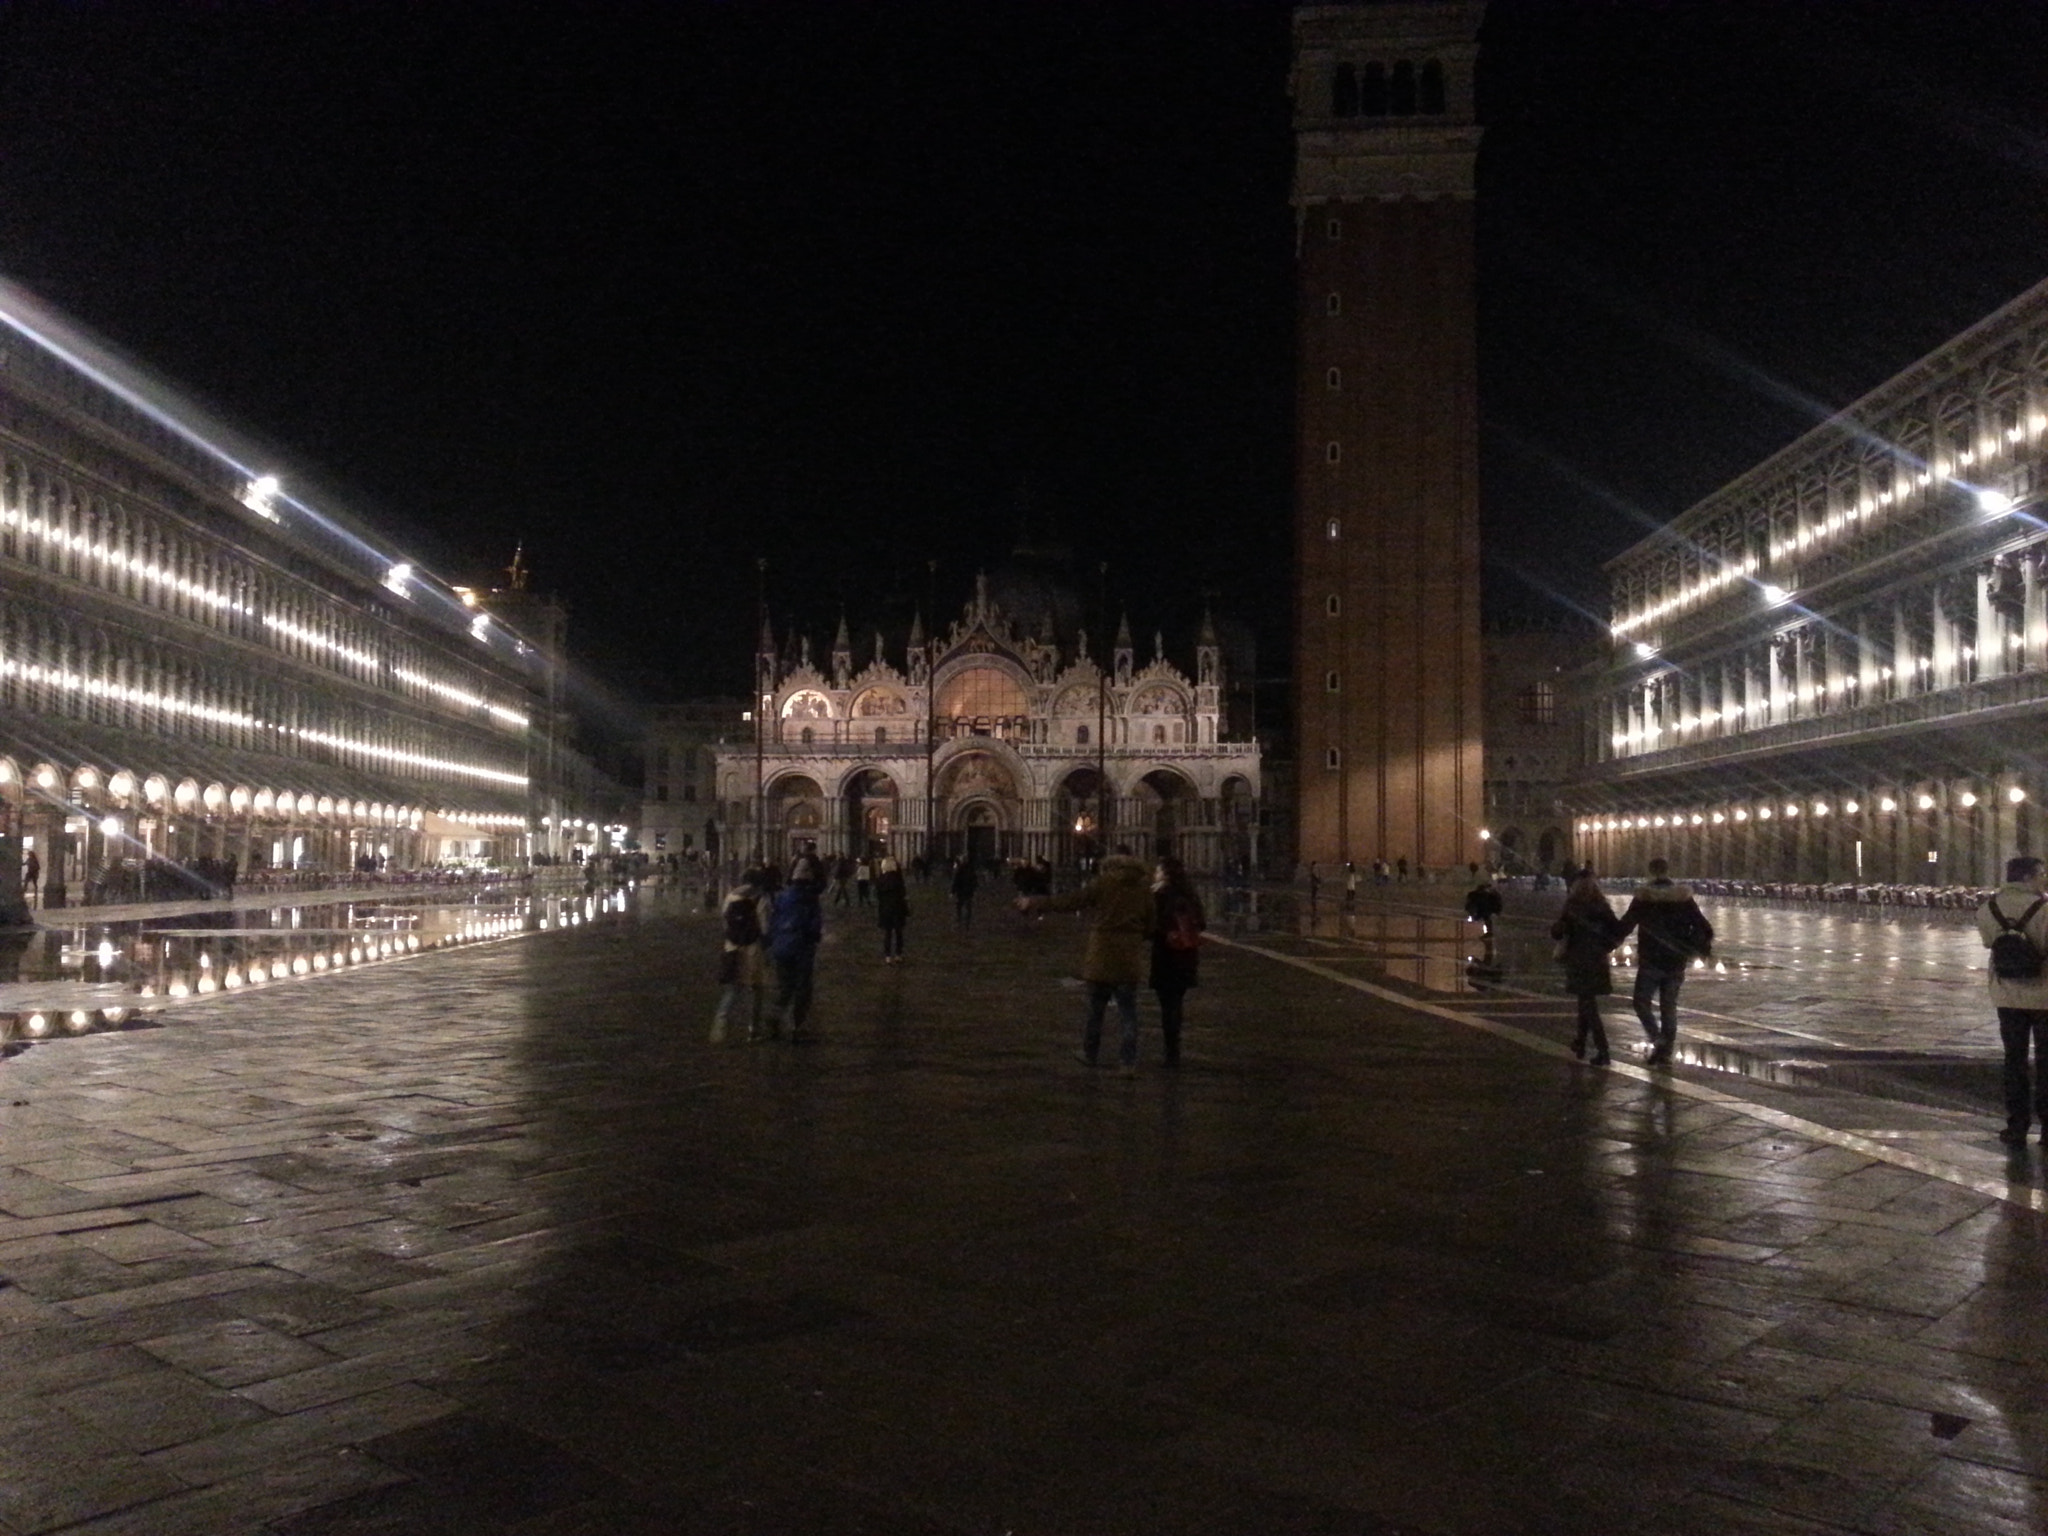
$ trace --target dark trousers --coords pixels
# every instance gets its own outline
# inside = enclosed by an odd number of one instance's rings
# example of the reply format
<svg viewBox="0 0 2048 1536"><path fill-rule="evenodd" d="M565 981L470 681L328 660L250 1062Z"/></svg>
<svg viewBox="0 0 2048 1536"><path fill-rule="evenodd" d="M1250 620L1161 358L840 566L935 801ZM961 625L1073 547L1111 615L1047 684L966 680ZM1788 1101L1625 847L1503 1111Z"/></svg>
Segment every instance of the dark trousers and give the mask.
<svg viewBox="0 0 2048 1536"><path fill-rule="evenodd" d="M1177 1065L1179 1060L1186 988L1168 987L1155 989L1160 1015L1164 1059L1167 1065Z"/></svg>
<svg viewBox="0 0 2048 1536"><path fill-rule="evenodd" d="M773 963L778 985L775 1009L778 1020L787 1022L793 1035L803 1029L809 1017L813 990L815 953L807 952L791 958L775 957Z"/></svg>
<svg viewBox="0 0 2048 1536"><path fill-rule="evenodd" d="M1577 997L1577 1029L1575 1047L1583 1048L1590 1039L1595 1059L1609 1057L1610 1048L1596 994L1584 994Z"/></svg>
<svg viewBox="0 0 2048 1536"><path fill-rule="evenodd" d="M884 958L900 957L903 953L904 925L899 924L882 927L881 931L882 935L882 948Z"/></svg>
<svg viewBox="0 0 2048 1536"><path fill-rule="evenodd" d="M1084 1028L1083 1055L1092 1065L1098 1057L1107 1006L1114 999L1120 1018L1119 1058L1123 1066L1134 1066L1137 1058L1138 1026L1135 984L1090 982L1088 986L1089 1012Z"/></svg>
<svg viewBox="0 0 2048 1536"><path fill-rule="evenodd" d="M1643 966L1636 973L1632 999L1634 1009L1648 1037L1659 1049L1669 1049L1675 1040L1677 999L1685 974L1684 969L1668 970ZM1658 1013L1653 1017L1652 1002L1657 1003Z"/></svg>
<svg viewBox="0 0 2048 1536"><path fill-rule="evenodd" d="M2004 1053L2003 1079L2008 1128L2025 1134L2032 1116L2048 1127L2048 1011L1999 1007L1997 1012Z"/></svg>

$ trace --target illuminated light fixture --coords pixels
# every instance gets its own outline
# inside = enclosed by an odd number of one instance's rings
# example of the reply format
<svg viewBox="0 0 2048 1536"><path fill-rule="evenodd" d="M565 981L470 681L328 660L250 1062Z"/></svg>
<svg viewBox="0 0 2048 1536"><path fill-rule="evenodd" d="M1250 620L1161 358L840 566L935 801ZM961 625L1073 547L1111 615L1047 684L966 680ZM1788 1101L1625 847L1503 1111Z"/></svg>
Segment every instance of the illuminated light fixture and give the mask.
<svg viewBox="0 0 2048 1536"><path fill-rule="evenodd" d="M1795 803L1788 803L1784 809L1784 815L1788 818L1796 818L1800 813L1800 807Z"/></svg>
<svg viewBox="0 0 2048 1536"><path fill-rule="evenodd" d="M382 584L396 595L411 598L411 585L415 576L414 568L409 562L399 561L390 566L382 579Z"/></svg>
<svg viewBox="0 0 2048 1536"><path fill-rule="evenodd" d="M199 977L196 989L200 994L209 994L217 990L219 983L209 974Z"/></svg>
<svg viewBox="0 0 2048 1536"><path fill-rule="evenodd" d="M1978 802L1978 797L1974 792L1966 790L1959 795L1958 801L1965 808L1974 808Z"/></svg>
<svg viewBox="0 0 2048 1536"><path fill-rule="evenodd" d="M1756 814L1758 820L1767 820L1771 819L1773 813L1769 807L1760 807Z"/></svg>
<svg viewBox="0 0 2048 1536"><path fill-rule="evenodd" d="M1780 605L1789 601L1792 594L1786 589L1774 584L1766 583L1761 586L1760 591L1766 602L1772 605Z"/></svg>
<svg viewBox="0 0 2048 1536"><path fill-rule="evenodd" d="M2025 790L2018 786L2011 786L2006 792L2009 803L2016 805L2024 802L2027 798Z"/></svg>
<svg viewBox="0 0 2048 1536"><path fill-rule="evenodd" d="M239 989L243 984L243 978L239 969L230 967L225 973L222 979L224 987L230 990Z"/></svg>
<svg viewBox="0 0 2048 1536"><path fill-rule="evenodd" d="M238 498L245 507L270 521L277 522L281 519L274 503L281 492L281 481L276 475L266 474L257 476L246 483Z"/></svg>
<svg viewBox="0 0 2048 1536"><path fill-rule="evenodd" d="M2012 511L2016 503L2011 497L1997 490L1987 488L1977 490L1975 494L1976 503L1980 511L1987 516L1997 516Z"/></svg>
<svg viewBox="0 0 2048 1536"><path fill-rule="evenodd" d="M190 987L184 980L178 980L171 983L167 989L168 995L174 998L183 998L190 995Z"/></svg>
<svg viewBox="0 0 2048 1536"><path fill-rule="evenodd" d="M105 1023L110 1026L118 1026L125 1022L128 1017L128 1010L120 1007L102 1009L102 1017Z"/></svg>
<svg viewBox="0 0 2048 1536"><path fill-rule="evenodd" d="M1816 801L1812 808L1813 814L1818 817L1823 817L1830 814L1830 809L1825 801Z"/></svg>
<svg viewBox="0 0 2048 1536"><path fill-rule="evenodd" d="M1917 797L1916 802L1918 809L1925 811L1934 809L1936 803L1931 795L1922 794Z"/></svg>
<svg viewBox="0 0 2048 1536"><path fill-rule="evenodd" d="M475 609L479 607L480 599L474 590L465 586L454 586L450 588L466 608Z"/></svg>
<svg viewBox="0 0 2048 1536"><path fill-rule="evenodd" d="M1696 826L1701 825L1705 822L1702 815L1698 813L1693 813L1690 817L1690 824Z"/></svg>
<svg viewBox="0 0 2048 1536"><path fill-rule="evenodd" d="M1857 814L1860 809L1859 803L1854 800L1848 800L1844 802L1843 809L1845 814Z"/></svg>
<svg viewBox="0 0 2048 1536"><path fill-rule="evenodd" d="M489 641L490 617L488 613L478 613L472 620L469 626L469 631L472 637L479 641Z"/></svg>
<svg viewBox="0 0 2048 1536"><path fill-rule="evenodd" d="M1712 815L1711 820L1714 825L1721 825L1725 823L1726 818L1723 812L1716 811Z"/></svg>
<svg viewBox="0 0 2048 1536"><path fill-rule="evenodd" d="M83 1010L72 1010L65 1017L65 1026L68 1032L75 1034L81 1034L90 1030L93 1020L90 1012Z"/></svg>
<svg viewBox="0 0 2048 1536"><path fill-rule="evenodd" d="M104 837L111 839L119 837L122 831L122 823L118 816L109 815L100 822L100 830Z"/></svg>
<svg viewBox="0 0 2048 1536"><path fill-rule="evenodd" d="M41 1012L31 1012L23 1022L24 1032L32 1038L44 1038L52 1032L52 1020L48 1014Z"/></svg>
<svg viewBox="0 0 2048 1536"><path fill-rule="evenodd" d="M286 963L280 960L269 967L269 973L272 980L285 980L290 975L290 970Z"/></svg>
<svg viewBox="0 0 2048 1536"><path fill-rule="evenodd" d="M312 961L312 968L317 971L325 971L329 965L328 956L323 952L314 954Z"/></svg>
<svg viewBox="0 0 2048 1536"><path fill-rule="evenodd" d="M1888 796L1880 799L1879 808L1881 812L1888 813L1895 812L1897 808L1897 802Z"/></svg>
<svg viewBox="0 0 2048 1536"><path fill-rule="evenodd" d="M1491 837L1490 829L1482 828L1478 832L1478 837L1482 842L1489 841Z"/></svg>

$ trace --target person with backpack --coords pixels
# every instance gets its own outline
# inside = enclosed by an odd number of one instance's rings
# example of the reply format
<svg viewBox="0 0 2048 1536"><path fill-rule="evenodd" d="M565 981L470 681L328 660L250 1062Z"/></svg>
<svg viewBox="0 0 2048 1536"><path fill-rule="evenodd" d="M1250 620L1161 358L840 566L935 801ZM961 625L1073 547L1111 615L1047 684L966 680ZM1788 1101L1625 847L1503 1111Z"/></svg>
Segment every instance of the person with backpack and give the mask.
<svg viewBox="0 0 2048 1536"><path fill-rule="evenodd" d="M1637 934L1637 972L1631 1001L1651 1044L1648 1065L1668 1063L1675 1043L1677 997L1686 972L1695 960L1711 957L1713 930L1689 889L1670 880L1667 860L1655 857L1646 864L1650 879L1638 889L1620 922L1616 942Z"/></svg>
<svg viewBox="0 0 2048 1536"><path fill-rule="evenodd" d="M978 887L978 877L971 858L962 857L955 862L950 883L957 926L964 932L971 927L975 897Z"/></svg>
<svg viewBox="0 0 2048 1536"><path fill-rule="evenodd" d="M777 996L767 1029L769 1038L779 1037L786 1023L790 1042L802 1042L812 1003L816 953L823 936L823 917L817 880L798 877L774 897L765 942L777 979Z"/></svg>
<svg viewBox="0 0 2048 1536"><path fill-rule="evenodd" d="M712 1044L725 1043L741 993L750 994L748 1038L758 1036L761 1026L761 987L763 964L760 944L764 928L762 914L765 904L755 870L749 870L738 885L728 894L720 911L723 936L719 975L721 990L709 1037Z"/></svg>
<svg viewBox="0 0 2048 1536"><path fill-rule="evenodd" d="M1179 858L1165 854L1158 859L1153 884L1154 914L1149 983L1159 1003L1164 1065L1170 1068L1179 1067L1185 996L1195 986L1206 919L1204 907Z"/></svg>
<svg viewBox="0 0 2048 1536"><path fill-rule="evenodd" d="M1988 951L1989 988L1997 1014L2004 1053L2003 1082L2008 1121L1999 1138L2009 1146L2024 1146L2032 1119L2044 1125L2043 1142L2048 1145L2048 898L2043 859L2022 854L2007 861L2004 884L1979 909L1976 920L1980 936Z"/></svg>

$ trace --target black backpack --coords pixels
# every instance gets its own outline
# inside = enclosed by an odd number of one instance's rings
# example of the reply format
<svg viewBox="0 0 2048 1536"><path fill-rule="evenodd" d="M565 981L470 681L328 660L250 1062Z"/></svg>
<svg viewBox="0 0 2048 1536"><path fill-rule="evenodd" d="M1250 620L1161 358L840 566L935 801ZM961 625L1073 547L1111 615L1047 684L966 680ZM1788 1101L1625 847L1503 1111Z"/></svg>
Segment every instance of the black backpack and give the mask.
<svg viewBox="0 0 2048 1536"><path fill-rule="evenodd" d="M2007 980L2039 979L2048 960L2048 956L2024 930L2043 905L2048 903L2048 897L2037 897L2017 921L2007 920L1993 897L1987 908L2002 930L1989 944L1989 966L1994 977Z"/></svg>
<svg viewBox="0 0 2048 1536"><path fill-rule="evenodd" d="M726 904L723 915L725 942L743 948L757 943L762 936L755 899L751 897L733 899Z"/></svg>

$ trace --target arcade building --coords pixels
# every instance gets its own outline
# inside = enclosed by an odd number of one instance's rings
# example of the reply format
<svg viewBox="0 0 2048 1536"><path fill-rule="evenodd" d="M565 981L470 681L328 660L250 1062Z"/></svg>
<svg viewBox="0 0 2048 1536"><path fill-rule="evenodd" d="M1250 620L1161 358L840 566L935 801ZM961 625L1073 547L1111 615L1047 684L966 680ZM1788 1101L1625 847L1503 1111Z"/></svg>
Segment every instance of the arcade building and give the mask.
<svg viewBox="0 0 2048 1536"><path fill-rule="evenodd" d="M722 845L731 857L783 860L812 841L823 854L966 857L982 862L1044 858L1056 866L1074 866L1122 843L1143 856L1174 852L1196 872L1254 868L1259 852L1260 753L1249 719L1249 689L1233 688L1216 624L1205 615L1186 668L1169 658L1163 635L1141 662L1126 619L1101 666L1074 618L1078 606L1029 586L1008 590L1000 572L994 596L988 577L978 578L974 597L944 632L927 633L919 616L896 646L878 631L859 663L844 619L822 666L813 660L809 639L762 631L750 739L716 748Z"/></svg>
<svg viewBox="0 0 2048 1536"><path fill-rule="evenodd" d="M1584 676L1584 765L1568 793L1575 850L1601 870L1630 871L1660 852L1691 874L1793 882L1937 885L1993 885L2010 853L2048 851L2048 448L2048 283L2039 284L1611 562L1610 658Z"/></svg>

